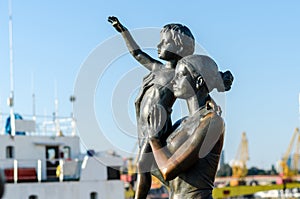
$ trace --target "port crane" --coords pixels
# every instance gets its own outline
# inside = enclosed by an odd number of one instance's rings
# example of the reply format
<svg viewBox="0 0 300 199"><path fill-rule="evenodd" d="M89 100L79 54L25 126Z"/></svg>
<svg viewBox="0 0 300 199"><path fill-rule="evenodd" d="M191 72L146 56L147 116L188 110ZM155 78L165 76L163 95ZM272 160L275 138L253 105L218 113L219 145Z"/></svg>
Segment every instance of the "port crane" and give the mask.
<svg viewBox="0 0 300 199"><path fill-rule="evenodd" d="M247 169L246 163L249 159L248 146L248 142L245 131L244 133L243 131L241 141L238 148L236 156L232 163L231 168L232 166L232 178L234 178L230 181L230 185L233 186L241 185L246 184L242 182L244 182L244 178L247 174L248 170Z"/></svg>
<svg viewBox="0 0 300 199"><path fill-rule="evenodd" d="M235 197L252 194L262 191L275 190L283 190L296 188L300 189L300 183L296 181L292 181L293 177L294 177L298 174L298 170L300 154L300 133L298 128L296 128L291 139L287 149L280 162L280 164L282 171L282 176L285 182L281 184L277 184L255 185L257 186L249 185L242 185L241 183L247 174L246 162L249 158L248 153L248 144L245 133L242 134L242 139L235 159L232 164L233 178L230 182L231 186L225 187L215 188L213 191L213 198L219 199L224 198ZM294 148L294 154L292 152ZM293 159L290 161L290 157Z"/></svg>
<svg viewBox="0 0 300 199"><path fill-rule="evenodd" d="M300 154L299 156L300 150L300 135L299 130L300 129L296 128L291 139L287 149L285 153L280 162L280 164L282 171L282 175L284 180L291 180L292 177L298 174L298 165ZM293 157L289 165L289 158L291 157L291 153L295 142L296 142L296 148L292 157Z"/></svg>

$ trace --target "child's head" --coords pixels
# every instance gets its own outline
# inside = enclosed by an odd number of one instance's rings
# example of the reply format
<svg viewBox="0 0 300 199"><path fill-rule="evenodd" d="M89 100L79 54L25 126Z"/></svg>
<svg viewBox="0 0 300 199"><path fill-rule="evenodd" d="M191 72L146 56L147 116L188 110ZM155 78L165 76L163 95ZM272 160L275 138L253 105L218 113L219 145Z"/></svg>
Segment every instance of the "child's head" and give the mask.
<svg viewBox="0 0 300 199"><path fill-rule="evenodd" d="M178 59L188 55L192 55L194 53L195 43L194 38L191 32L186 26L179 24L166 24L161 31L161 40L159 44L158 45L158 49L159 57L166 60L171 60L170 55L174 57L174 54ZM165 51L168 51L169 55L168 57L165 53Z"/></svg>

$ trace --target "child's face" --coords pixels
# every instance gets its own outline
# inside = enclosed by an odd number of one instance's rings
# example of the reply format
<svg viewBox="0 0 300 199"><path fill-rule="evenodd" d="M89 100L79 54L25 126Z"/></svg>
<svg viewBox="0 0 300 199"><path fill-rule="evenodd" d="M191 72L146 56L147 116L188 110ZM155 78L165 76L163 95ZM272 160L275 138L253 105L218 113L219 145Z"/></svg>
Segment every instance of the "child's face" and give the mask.
<svg viewBox="0 0 300 199"><path fill-rule="evenodd" d="M158 57L161 59L168 61L174 60L179 56L176 54L178 50L178 46L176 45L175 44L174 39L173 41L172 35L170 31L165 31L167 32L162 32L160 36L160 42L157 46L158 50Z"/></svg>

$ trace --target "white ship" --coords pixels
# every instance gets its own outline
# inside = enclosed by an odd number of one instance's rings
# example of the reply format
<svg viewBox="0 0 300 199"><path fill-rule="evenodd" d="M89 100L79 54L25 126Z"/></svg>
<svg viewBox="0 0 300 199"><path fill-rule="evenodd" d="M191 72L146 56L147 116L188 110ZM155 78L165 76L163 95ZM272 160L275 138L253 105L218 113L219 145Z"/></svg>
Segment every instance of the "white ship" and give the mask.
<svg viewBox="0 0 300 199"><path fill-rule="evenodd" d="M123 159L113 153L105 152L97 153L92 150L86 150L82 155L80 144L80 139L76 133L76 129L75 118L61 118L55 117L51 121L41 120L35 116L35 109L33 105L33 117L22 119L17 116L14 111L13 46L12 27L12 2L9 0L9 43L10 65L10 95L8 99L8 104L10 108L10 113L5 115L0 112L0 177L5 179L5 186L3 199L124 199L124 183L120 179L120 168L123 164ZM8 118L9 114L12 121L6 121L5 131L3 118ZM55 116L57 116L57 110L58 102L56 99L55 104ZM2 183L0 178L0 199L2 194ZM73 103L75 98L70 99Z"/></svg>
<svg viewBox="0 0 300 199"><path fill-rule="evenodd" d="M18 124L26 128L34 121L16 120L16 136L4 132L0 136L0 168L6 180L3 199L59 199L63 198L68 199L124 199L124 185L120 178L119 168L123 163L122 158L113 154L108 152L96 153L91 150L84 154L80 153L80 140L78 136L74 134L74 131L65 131L63 136L61 131L55 132L55 126L54 121L54 132L45 131L40 133L34 132L18 133Z"/></svg>

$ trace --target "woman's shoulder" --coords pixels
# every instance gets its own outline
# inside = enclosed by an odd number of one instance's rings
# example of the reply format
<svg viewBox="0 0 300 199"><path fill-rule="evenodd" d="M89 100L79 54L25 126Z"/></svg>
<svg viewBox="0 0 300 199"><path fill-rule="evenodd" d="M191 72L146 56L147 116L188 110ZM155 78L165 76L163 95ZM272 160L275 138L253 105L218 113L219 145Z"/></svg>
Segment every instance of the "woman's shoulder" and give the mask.
<svg viewBox="0 0 300 199"><path fill-rule="evenodd" d="M200 117L200 122L207 121L209 121L211 123L223 124L224 126L224 121L222 117L217 112L213 110L208 110L207 112Z"/></svg>

